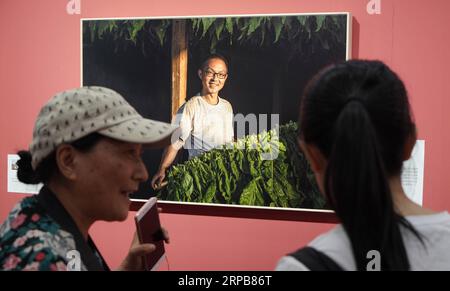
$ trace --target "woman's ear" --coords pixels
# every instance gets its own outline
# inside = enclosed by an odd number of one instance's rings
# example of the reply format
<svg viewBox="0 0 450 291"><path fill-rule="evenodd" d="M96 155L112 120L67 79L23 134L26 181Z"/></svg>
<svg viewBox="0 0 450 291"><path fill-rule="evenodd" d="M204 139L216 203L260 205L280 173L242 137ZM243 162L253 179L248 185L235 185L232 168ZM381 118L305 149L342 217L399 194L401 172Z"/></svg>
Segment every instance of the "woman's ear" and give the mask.
<svg viewBox="0 0 450 291"><path fill-rule="evenodd" d="M202 70L199 69L197 73L198 73L198 77L202 80Z"/></svg>
<svg viewBox="0 0 450 291"><path fill-rule="evenodd" d="M71 145L65 144L61 144L63 145L58 146L56 150L56 163L58 168L61 175L70 180L74 180L77 178L76 169L76 163L75 163L77 151Z"/></svg>
<svg viewBox="0 0 450 291"><path fill-rule="evenodd" d="M314 145L305 143L304 141L298 138L297 140L299 146L305 155L310 165L312 170L316 173L320 173L325 169L326 165L326 160L325 158L319 149Z"/></svg>

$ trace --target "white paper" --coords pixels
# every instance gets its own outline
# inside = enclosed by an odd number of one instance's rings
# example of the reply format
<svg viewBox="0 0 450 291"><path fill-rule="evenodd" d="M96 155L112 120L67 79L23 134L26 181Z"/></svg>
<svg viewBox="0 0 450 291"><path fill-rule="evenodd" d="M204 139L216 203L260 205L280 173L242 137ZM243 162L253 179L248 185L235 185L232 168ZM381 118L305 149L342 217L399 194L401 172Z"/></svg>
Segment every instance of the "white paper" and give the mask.
<svg viewBox="0 0 450 291"><path fill-rule="evenodd" d="M411 158L403 163L403 167L401 177L402 185L405 192L408 197L417 204L422 205L423 203L423 191L424 169L425 142L424 140L423 140L418 140L415 145L411 155Z"/></svg>
<svg viewBox="0 0 450 291"><path fill-rule="evenodd" d="M44 184L33 185L25 184L19 181L17 177L17 161L21 158L17 155L8 154L8 164L7 175L8 179L7 184L7 191L11 193L20 193L37 194L43 185Z"/></svg>

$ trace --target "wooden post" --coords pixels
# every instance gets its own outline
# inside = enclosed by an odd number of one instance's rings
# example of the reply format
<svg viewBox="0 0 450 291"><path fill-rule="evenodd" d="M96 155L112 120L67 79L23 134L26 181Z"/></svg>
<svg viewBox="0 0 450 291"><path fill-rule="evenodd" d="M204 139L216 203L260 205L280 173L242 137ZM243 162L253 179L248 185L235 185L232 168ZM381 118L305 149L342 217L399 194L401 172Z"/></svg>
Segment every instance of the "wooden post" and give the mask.
<svg viewBox="0 0 450 291"><path fill-rule="evenodd" d="M186 20L173 20L172 27L172 43L171 47L172 59L172 97L171 101L172 107L172 117L176 114L180 106L184 103L186 98L187 84L187 58L188 42L186 34Z"/></svg>

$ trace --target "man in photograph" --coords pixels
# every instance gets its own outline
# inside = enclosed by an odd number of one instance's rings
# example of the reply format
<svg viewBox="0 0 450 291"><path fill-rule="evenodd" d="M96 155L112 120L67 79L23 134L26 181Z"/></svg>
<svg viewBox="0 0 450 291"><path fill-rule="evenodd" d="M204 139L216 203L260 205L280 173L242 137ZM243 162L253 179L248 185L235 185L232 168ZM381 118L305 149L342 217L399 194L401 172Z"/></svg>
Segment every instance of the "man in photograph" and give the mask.
<svg viewBox="0 0 450 291"><path fill-rule="evenodd" d="M152 179L151 184L154 189L159 188L165 177L166 171L174 161L180 148L183 147L188 150L189 155L189 159L219 146L233 141L234 136L233 123L233 111L230 103L219 96L219 92L224 86L228 77L228 66L226 60L222 55L214 54L207 57L198 70L198 75L202 83L202 88L201 92L191 98L180 107L173 123L179 126L179 139L167 147L163 153L159 169Z"/></svg>

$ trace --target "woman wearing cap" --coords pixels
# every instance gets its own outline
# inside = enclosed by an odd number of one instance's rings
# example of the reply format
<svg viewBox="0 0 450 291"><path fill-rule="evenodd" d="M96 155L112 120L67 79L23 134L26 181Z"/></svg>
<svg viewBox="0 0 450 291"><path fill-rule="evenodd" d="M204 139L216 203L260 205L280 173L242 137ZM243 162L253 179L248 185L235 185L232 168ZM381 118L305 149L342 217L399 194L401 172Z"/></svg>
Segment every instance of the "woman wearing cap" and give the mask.
<svg viewBox="0 0 450 291"><path fill-rule="evenodd" d="M127 218L130 202L128 195L137 190L139 184L149 177L141 157L142 147L146 145L154 146L167 140L174 129L171 125L143 118L115 91L100 87L84 87L63 92L52 98L41 110L35 124L32 141L29 151L19 151L18 178L21 182L32 184L44 183L38 195L26 198L16 205L0 228L0 270L64 270L71 268L86 270L110 270L89 235L89 229L97 220L114 221L122 221ZM142 256L154 250L154 245L144 244L140 245L135 238L128 254L118 269L125 270L142 270Z"/></svg>

